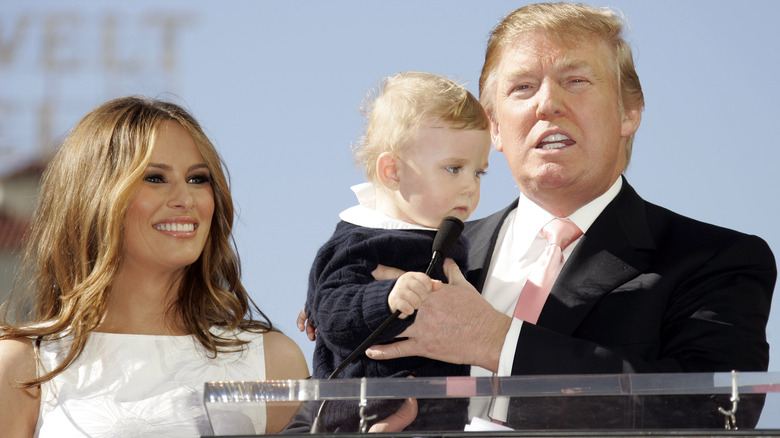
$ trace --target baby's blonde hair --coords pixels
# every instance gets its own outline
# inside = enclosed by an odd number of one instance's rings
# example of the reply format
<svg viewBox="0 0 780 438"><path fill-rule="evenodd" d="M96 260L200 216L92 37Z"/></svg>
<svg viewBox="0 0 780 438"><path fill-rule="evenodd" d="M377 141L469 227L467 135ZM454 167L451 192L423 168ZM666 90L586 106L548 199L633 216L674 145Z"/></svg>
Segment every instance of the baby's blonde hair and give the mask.
<svg viewBox="0 0 780 438"><path fill-rule="evenodd" d="M445 77L423 72L403 72L381 79L376 90L369 93L361 110L366 115L367 123L365 135L354 149L356 161L364 168L369 181L376 182L377 177L376 168L377 159L384 152L398 152L417 135L424 123L432 121L445 123L451 128L469 130L486 130L489 126L488 117L478 100L464 87Z"/></svg>

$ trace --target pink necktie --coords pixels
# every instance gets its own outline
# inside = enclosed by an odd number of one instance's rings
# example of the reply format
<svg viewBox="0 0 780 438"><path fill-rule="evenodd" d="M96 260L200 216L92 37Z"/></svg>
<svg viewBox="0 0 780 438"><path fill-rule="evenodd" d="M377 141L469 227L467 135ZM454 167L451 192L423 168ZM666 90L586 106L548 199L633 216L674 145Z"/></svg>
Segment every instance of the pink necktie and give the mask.
<svg viewBox="0 0 780 438"><path fill-rule="evenodd" d="M569 219L556 218L545 225L540 233L549 241L544 252L537 261L537 265L533 268L517 302L514 312L514 317L535 324L537 321L545 302L554 283L564 264L563 250L575 240L582 235L582 231Z"/></svg>

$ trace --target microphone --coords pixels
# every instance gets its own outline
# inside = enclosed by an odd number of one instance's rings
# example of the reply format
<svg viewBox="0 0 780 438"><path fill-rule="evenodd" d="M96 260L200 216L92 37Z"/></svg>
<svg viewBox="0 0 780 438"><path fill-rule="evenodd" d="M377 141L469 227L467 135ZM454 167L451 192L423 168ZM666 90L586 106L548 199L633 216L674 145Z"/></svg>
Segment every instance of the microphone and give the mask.
<svg viewBox="0 0 780 438"><path fill-rule="evenodd" d="M434 237L432 248L432 256L429 264L425 272L426 275L430 276L436 267L449 253L452 250L464 228L464 224L459 218L448 216L443 219L437 232ZM401 315L400 310L397 310L389 317L376 329L328 376L327 380L332 379L342 371L359 355L363 353L385 329ZM310 432L312 434L325 432L324 425L321 416L324 406L328 403L325 399L319 408Z"/></svg>
<svg viewBox="0 0 780 438"><path fill-rule="evenodd" d="M428 267L425 272L426 275L430 276L435 268L442 259L446 257L455 245L464 228L464 223L457 218L450 216L446 216L442 221L433 241L432 248L432 257ZM397 311L395 313L401 313Z"/></svg>

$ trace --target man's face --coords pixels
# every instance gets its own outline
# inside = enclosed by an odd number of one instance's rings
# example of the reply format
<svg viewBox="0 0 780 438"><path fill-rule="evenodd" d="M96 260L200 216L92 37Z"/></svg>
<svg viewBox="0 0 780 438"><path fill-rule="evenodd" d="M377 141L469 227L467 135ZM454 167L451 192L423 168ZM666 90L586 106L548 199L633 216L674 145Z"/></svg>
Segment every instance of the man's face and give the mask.
<svg viewBox="0 0 780 438"><path fill-rule="evenodd" d="M514 44L505 48L497 68L495 106L492 116L491 135L496 149L503 152L521 191L536 203L557 216L566 216L605 192L617 179L626 166L625 141L638 128L642 109L627 109L621 114L613 54L604 43L596 39L580 41L574 46L562 45L539 31L521 34Z"/></svg>

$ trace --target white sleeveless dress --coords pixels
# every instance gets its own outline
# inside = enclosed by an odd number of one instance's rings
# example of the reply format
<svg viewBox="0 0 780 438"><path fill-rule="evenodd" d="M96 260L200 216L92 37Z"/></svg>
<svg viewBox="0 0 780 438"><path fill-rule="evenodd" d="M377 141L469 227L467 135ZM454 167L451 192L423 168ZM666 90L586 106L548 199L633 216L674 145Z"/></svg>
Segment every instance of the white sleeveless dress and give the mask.
<svg viewBox="0 0 780 438"><path fill-rule="evenodd" d="M242 411L222 411L208 417L203 401L204 383L211 381L265 380L266 374L262 334L242 332L236 336L251 342L239 353L219 353L216 358L209 358L206 351L193 336L165 336L92 333L81 356L64 372L42 386L41 401L36 437L195 437L214 434L261 434L265 432L266 417L265 406L261 403L241 407ZM65 339L42 341L40 355L43 371L52 369L60 360Z"/></svg>

